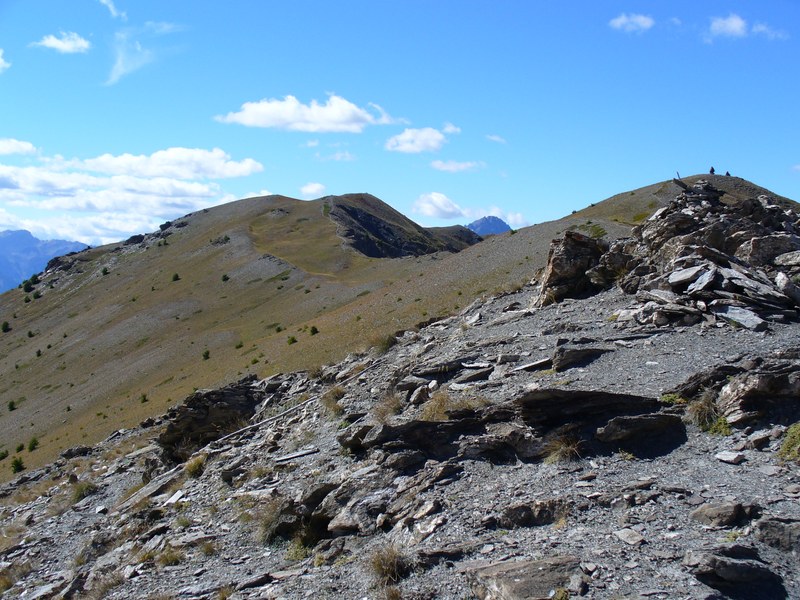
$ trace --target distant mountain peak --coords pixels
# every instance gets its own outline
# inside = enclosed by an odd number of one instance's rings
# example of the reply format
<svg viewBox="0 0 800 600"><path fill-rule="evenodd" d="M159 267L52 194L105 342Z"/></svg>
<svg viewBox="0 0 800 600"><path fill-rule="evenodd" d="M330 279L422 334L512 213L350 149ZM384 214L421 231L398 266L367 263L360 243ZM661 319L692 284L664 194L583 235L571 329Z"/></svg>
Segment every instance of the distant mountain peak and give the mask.
<svg viewBox="0 0 800 600"><path fill-rule="evenodd" d="M495 216L485 216L467 225L467 228L481 236L497 234L503 233L511 230L511 227L504 221L500 218Z"/></svg>

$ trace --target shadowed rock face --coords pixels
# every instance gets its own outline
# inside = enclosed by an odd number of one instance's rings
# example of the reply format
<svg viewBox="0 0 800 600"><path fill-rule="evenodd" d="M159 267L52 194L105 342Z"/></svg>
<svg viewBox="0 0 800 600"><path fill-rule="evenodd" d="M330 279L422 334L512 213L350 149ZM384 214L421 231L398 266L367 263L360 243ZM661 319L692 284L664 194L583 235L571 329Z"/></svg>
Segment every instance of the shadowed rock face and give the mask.
<svg viewBox="0 0 800 600"><path fill-rule="evenodd" d="M171 410L166 416L168 424L156 441L163 449L163 455L166 462L175 463L184 461L197 449L221 437L226 433L237 429L254 415L256 408L264 399L264 393L254 386L255 376L244 379L237 384L214 390L198 391L186 399L183 404Z"/></svg>
<svg viewBox="0 0 800 600"><path fill-rule="evenodd" d="M333 204L329 216L339 225L339 235L343 238L356 250L369 257L376 258L397 258L405 256L418 256L442 251L457 252L480 241L481 237L462 226L426 229L421 227L373 196L364 194L330 198Z"/></svg>

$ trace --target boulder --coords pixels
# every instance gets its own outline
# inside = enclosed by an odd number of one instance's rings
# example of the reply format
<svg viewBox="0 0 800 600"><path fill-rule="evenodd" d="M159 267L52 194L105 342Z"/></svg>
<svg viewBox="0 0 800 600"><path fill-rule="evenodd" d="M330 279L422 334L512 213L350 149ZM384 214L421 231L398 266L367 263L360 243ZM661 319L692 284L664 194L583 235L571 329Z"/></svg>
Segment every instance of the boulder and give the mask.
<svg viewBox="0 0 800 600"><path fill-rule="evenodd" d="M539 291L533 306L542 307L561 300L567 297L575 297L597 289L586 273L598 264L600 258L608 248L607 243L573 231L567 231L561 239L552 240L549 251L547 265L542 277Z"/></svg>
<svg viewBox="0 0 800 600"><path fill-rule="evenodd" d="M759 520L755 524L755 530L756 538L761 542L777 549L790 552L796 552L800 551L800 519L787 518L783 517L770 517Z"/></svg>
<svg viewBox="0 0 800 600"><path fill-rule="evenodd" d="M660 413L614 417L603 427L597 429L595 435L598 440L607 443L620 442L659 436L680 437L685 438L685 427L681 418L675 415Z"/></svg>
<svg viewBox="0 0 800 600"><path fill-rule="evenodd" d="M756 369L734 376L721 388L717 401L718 409L731 425L744 425L764 418L777 422L785 418L791 419L793 414L795 419L800 405L800 366L790 362L768 361Z"/></svg>
<svg viewBox="0 0 800 600"><path fill-rule="evenodd" d="M700 550L691 550L687 552L684 561L696 578L707 585L726 593L735 593L735 597L758 598L786 598L787 594L780 577L771 571L769 567L760 557L754 548L737 544L733 544Z"/></svg>
<svg viewBox="0 0 800 600"><path fill-rule="evenodd" d="M710 504L702 506L696 509L690 514L690 518L703 524L713 527L729 527L743 524L751 519L756 517L760 511L760 507L753 505L744 505L740 503L729 502L718 504Z"/></svg>

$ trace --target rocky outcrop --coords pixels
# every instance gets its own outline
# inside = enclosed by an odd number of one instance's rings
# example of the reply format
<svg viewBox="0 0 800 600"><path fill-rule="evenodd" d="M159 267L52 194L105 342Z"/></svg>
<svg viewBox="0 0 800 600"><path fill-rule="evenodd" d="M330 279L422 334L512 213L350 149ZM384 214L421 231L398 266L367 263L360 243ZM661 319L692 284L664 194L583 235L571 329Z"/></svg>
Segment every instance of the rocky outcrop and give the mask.
<svg viewBox="0 0 800 600"><path fill-rule="evenodd" d="M724 322L755 331L764 331L771 323L797 319L800 294L792 279L800 275L800 267L793 258L800 249L800 219L792 210L781 208L765 195L733 206L722 202L723 193L703 179L690 187L676 180L685 189L670 205L658 210L644 225L634 228L633 237L615 241L609 246L571 231L552 245L547 267L534 306L540 306L593 289L601 289L615 284L628 294L636 295L638 306L618 312L618 321L660 326Z"/></svg>
<svg viewBox="0 0 800 600"><path fill-rule="evenodd" d="M230 432L239 428L254 415L257 407L266 397L254 384L256 378L248 377L234 385L214 390L197 391L181 405L171 410L165 417L167 424L165 430L159 435L157 442L163 449L163 454L166 461L174 463L183 462L198 449Z"/></svg>

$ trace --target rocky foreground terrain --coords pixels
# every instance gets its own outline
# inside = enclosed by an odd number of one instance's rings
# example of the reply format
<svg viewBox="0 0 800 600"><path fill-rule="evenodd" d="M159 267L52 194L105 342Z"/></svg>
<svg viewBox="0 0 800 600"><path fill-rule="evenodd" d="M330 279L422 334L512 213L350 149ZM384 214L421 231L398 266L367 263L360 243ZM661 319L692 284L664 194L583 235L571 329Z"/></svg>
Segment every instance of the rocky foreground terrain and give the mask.
<svg viewBox="0 0 800 600"><path fill-rule="evenodd" d="M8 597L31 598L662 598L800 598L800 325L798 321L799 217L764 197L728 207L713 186L700 182L635 230L634 237L609 244L575 233L553 243L548 267L532 284L512 294L477 301L459 314L383 340L370 352L318 370L241 381L220 390L200 390L162 417L116 433L99 446L71 448L54 465L22 474L1 490L0 584Z"/></svg>

